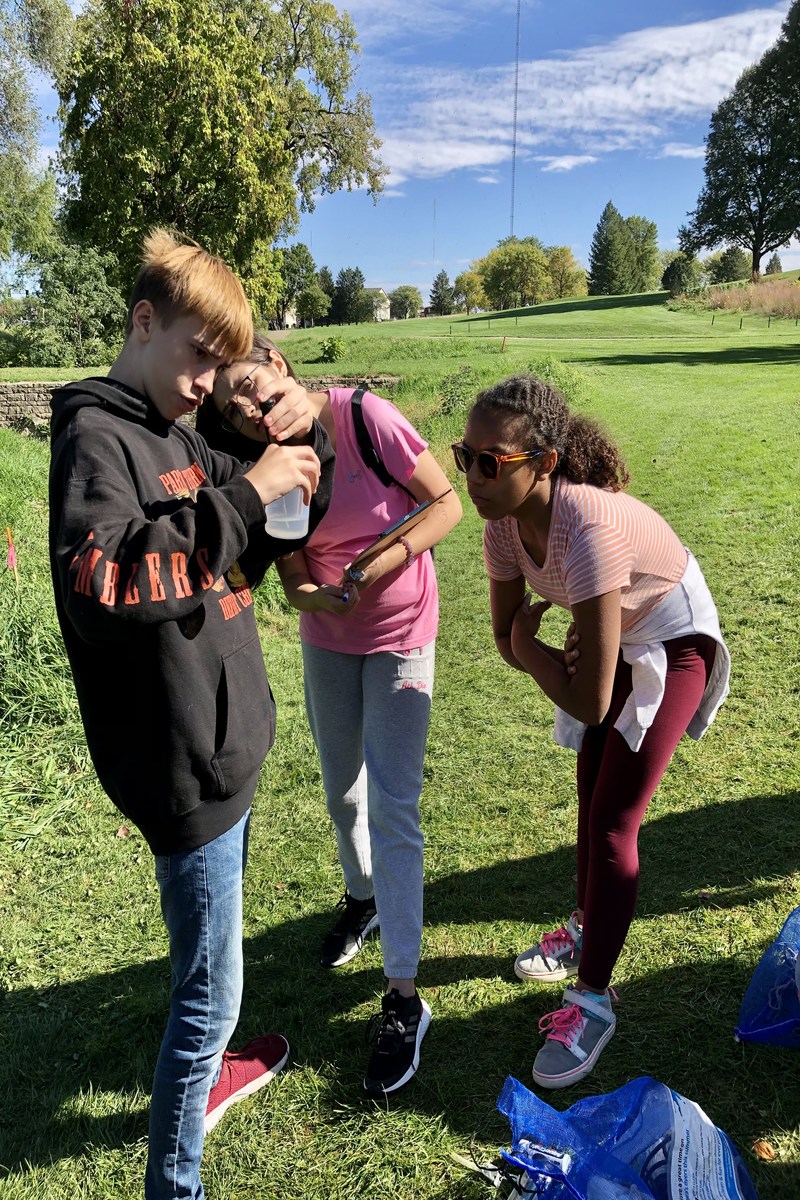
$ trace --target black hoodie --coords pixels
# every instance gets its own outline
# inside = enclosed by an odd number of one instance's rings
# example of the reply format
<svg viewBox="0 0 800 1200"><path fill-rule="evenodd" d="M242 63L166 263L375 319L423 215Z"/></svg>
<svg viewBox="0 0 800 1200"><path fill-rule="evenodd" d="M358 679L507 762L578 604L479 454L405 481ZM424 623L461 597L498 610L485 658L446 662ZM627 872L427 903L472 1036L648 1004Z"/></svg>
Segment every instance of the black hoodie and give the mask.
<svg viewBox="0 0 800 1200"><path fill-rule="evenodd" d="M298 545L269 539L264 532L264 506L236 459L211 450L201 436L183 424L164 420L145 397L115 381L91 379L57 388L52 399L50 494L50 553L57 611L74 678L90 753L102 785L119 809L138 826L156 855L199 847L231 828L251 803L260 767L274 739L275 716L253 612L251 590L235 565L245 550L260 576L270 561ZM324 460L333 456L321 426L315 424L312 446Z"/></svg>

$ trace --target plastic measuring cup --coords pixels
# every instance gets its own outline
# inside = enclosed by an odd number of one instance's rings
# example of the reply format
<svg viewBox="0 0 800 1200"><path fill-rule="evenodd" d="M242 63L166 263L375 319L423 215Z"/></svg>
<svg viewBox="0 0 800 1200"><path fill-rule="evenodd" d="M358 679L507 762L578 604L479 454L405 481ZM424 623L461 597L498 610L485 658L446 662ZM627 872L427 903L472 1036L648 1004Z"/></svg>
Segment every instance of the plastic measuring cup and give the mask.
<svg viewBox="0 0 800 1200"><path fill-rule="evenodd" d="M265 528L267 533L274 538L288 540L302 538L307 534L309 525L309 506L304 503L303 490L299 486L265 506Z"/></svg>

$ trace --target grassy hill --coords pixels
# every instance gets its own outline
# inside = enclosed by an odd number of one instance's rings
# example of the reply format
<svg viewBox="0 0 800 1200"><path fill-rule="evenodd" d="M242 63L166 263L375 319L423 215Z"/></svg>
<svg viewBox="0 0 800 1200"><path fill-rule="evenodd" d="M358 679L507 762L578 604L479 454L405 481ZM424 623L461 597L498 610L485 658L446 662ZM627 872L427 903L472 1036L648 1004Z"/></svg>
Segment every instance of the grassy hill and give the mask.
<svg viewBox="0 0 800 1200"><path fill-rule="evenodd" d="M735 1044L732 1033L743 991L764 948L800 897L797 625L800 588L798 372L800 339L793 326L711 328L705 317L670 312L657 296L556 303L502 318L524 334L502 342L502 331L450 318L345 329L347 371L402 374L394 399L422 428L445 464L477 386L529 367L551 375L619 440L632 472L632 491L660 511L697 555L717 600L734 665L732 693L715 725L699 745L684 739L648 812L641 838L642 877L638 913L616 974L619 1031L584 1085L546 1097L558 1109L648 1073L699 1103L740 1147L763 1200L795 1200L800 1193L800 1056L790 1051ZM363 1028L382 985L380 954L375 942L341 972L320 972L315 955L341 887L314 751L305 721L296 621L263 588L256 609L279 714L278 736L256 802L245 898L245 997L236 1044L270 1028L285 1031L292 1045L291 1067L254 1099L235 1108L207 1143L203 1174L209 1200L481 1200L487 1192L452 1162L452 1151L492 1157L510 1134L493 1106L508 1073L529 1084L539 1018L557 1002L558 991L520 985L511 971L514 955L568 915L573 903L575 833L574 758L551 743L552 708L524 676L506 669L492 645L479 520L465 498L465 518L437 553L442 619L422 810L426 839L426 916L420 986L434 1010L418 1079L383 1107L362 1098ZM17 537L21 588L0 572L0 1062L0 1196L5 1200L113 1200L141 1194L149 1089L170 983L150 855L98 789L87 758L50 596L45 546L47 446L0 429L0 509ZM292 333L285 349L311 374L323 332ZM566 618L550 612L543 635L557 642ZM760 1161L751 1149L759 1137L775 1148L774 1162Z"/></svg>

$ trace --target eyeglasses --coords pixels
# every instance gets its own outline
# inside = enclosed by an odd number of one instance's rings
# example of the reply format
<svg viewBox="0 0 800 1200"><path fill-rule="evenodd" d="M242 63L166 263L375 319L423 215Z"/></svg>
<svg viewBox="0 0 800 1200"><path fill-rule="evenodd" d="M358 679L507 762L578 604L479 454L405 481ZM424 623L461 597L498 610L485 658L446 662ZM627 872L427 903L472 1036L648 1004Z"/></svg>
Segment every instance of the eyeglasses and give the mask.
<svg viewBox="0 0 800 1200"><path fill-rule="evenodd" d="M259 388L253 377L256 371L265 364L258 363L251 370L240 382L234 390L222 416L221 427L226 433L239 433L243 430L245 415L237 401L244 400L261 409L262 413L266 413L274 405L274 401L259 402Z"/></svg>
<svg viewBox="0 0 800 1200"><path fill-rule="evenodd" d="M473 451L469 446L462 442L451 445L454 456L456 468L462 473L467 474L475 461L484 478L497 479L501 464L505 463L535 459L545 452L541 449L502 455L488 450L477 452Z"/></svg>

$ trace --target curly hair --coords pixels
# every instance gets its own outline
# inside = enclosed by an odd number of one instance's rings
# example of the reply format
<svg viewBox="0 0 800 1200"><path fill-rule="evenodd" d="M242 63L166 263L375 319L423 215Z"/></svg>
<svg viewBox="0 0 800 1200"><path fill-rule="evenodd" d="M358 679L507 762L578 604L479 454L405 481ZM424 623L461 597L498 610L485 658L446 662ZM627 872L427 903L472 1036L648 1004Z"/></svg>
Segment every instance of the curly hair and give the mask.
<svg viewBox="0 0 800 1200"><path fill-rule="evenodd" d="M479 393L471 411L476 414L500 414L516 421L522 442L521 449L545 448L557 451L557 463L552 476L563 475L573 483L586 483L613 491L623 490L629 481L629 473L619 452L593 420L571 412L563 395L548 384L532 376L521 375L511 377Z"/></svg>

